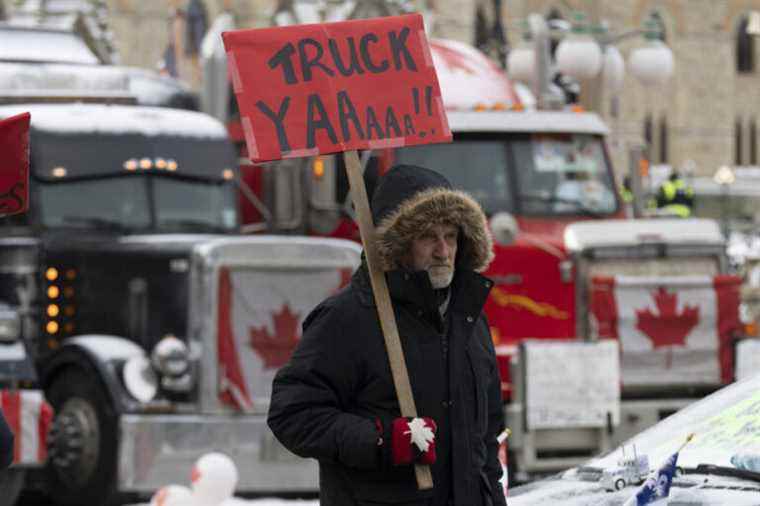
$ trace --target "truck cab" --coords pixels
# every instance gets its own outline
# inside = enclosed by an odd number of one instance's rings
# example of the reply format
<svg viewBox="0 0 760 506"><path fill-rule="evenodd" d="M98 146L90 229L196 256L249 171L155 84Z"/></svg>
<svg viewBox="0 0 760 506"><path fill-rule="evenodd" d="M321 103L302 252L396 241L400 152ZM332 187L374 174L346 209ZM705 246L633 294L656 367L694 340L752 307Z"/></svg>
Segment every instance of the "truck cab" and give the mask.
<svg viewBox="0 0 760 506"><path fill-rule="evenodd" d="M0 106L0 119L25 111L31 112L30 212L4 220L0 252L0 302L20 318L20 339L33 361L37 384L55 411L47 443L48 462L40 477L54 502L64 505L110 505L146 496L167 483L186 481L183 472L203 453L216 450L228 453L245 472L238 485L240 492L315 492L319 486L315 464L289 454L274 438L265 423L272 378L291 353L300 336L300 323L317 303L346 284L360 260L360 248L353 242L322 238L241 235L237 195L237 157L223 125L209 116L192 111L108 103L28 103Z"/></svg>

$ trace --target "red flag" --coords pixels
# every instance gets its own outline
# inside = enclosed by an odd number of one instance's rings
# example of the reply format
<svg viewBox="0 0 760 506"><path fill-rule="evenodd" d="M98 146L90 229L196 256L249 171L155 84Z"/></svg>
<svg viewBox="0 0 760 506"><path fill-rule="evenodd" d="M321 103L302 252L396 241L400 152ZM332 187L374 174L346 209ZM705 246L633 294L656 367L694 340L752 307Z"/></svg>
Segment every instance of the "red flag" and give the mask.
<svg viewBox="0 0 760 506"><path fill-rule="evenodd" d="M25 212L28 208L29 176L29 135L30 113L24 113L0 121L0 216L5 216Z"/></svg>

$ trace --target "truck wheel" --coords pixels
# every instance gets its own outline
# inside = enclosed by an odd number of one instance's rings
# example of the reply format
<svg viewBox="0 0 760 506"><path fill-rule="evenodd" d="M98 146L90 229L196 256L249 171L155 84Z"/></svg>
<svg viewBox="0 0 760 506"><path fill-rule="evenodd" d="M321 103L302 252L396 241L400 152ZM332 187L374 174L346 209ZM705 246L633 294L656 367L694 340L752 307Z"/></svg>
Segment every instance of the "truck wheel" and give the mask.
<svg viewBox="0 0 760 506"><path fill-rule="evenodd" d="M614 482L615 490L622 490L625 486L626 484L624 480L619 478Z"/></svg>
<svg viewBox="0 0 760 506"><path fill-rule="evenodd" d="M24 485L25 471L21 469L7 469L0 472L0 491L3 491L0 495L0 506L11 506L15 505Z"/></svg>
<svg viewBox="0 0 760 506"><path fill-rule="evenodd" d="M52 500L63 506L77 506L85 504L109 506L118 504L116 490L117 416L95 372L70 367L65 369L55 377L46 395L55 410L55 415L49 436L47 473L48 491Z"/></svg>

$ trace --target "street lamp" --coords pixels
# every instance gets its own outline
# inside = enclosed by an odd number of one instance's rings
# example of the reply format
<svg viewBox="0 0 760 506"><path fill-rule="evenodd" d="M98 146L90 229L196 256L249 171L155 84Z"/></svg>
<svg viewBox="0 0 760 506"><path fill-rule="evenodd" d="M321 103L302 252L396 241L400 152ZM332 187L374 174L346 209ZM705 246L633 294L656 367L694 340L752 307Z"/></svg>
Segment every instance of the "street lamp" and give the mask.
<svg viewBox="0 0 760 506"><path fill-rule="evenodd" d="M713 179L721 188L721 213L722 225L724 236L728 239L729 232L728 215L728 203L730 186L735 182L735 173L729 166L723 165L715 172Z"/></svg>
<svg viewBox="0 0 760 506"><path fill-rule="evenodd" d="M647 41L644 46L634 49L631 53L629 61L632 73L645 85L650 86L663 85L673 73L673 57L672 52L659 38L659 34L656 23L650 19L648 26L645 30L644 36Z"/></svg>
<svg viewBox="0 0 760 506"><path fill-rule="evenodd" d="M599 74L602 64L602 52L596 40L589 35L584 14L576 12L571 34L563 38L557 47L556 56L557 68L564 74L579 80L592 78Z"/></svg>
<svg viewBox="0 0 760 506"><path fill-rule="evenodd" d="M552 73L549 51L549 40L561 38L556 54L556 69L568 76L581 80L593 78L601 74L605 85L612 92L620 91L625 73L625 64L620 51L612 44L632 36L644 35L647 41L645 45L632 51L629 61L630 68L635 77L645 85L659 85L665 83L673 73L673 53L659 38L659 27L656 20L648 19L644 28L610 36L604 27L592 27L586 21L585 14L575 13L571 33L566 36L566 30L550 29L545 19L540 14L531 14L527 19L525 36L522 43L508 54L507 67L510 77L520 81L532 82L539 109L550 108L556 100L548 88Z"/></svg>

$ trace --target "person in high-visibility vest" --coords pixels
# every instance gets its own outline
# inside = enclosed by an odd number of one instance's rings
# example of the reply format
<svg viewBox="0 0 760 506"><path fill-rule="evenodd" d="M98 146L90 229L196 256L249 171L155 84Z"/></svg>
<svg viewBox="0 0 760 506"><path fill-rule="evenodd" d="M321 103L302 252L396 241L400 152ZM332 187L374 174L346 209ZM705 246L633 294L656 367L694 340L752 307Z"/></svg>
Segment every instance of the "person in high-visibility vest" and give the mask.
<svg viewBox="0 0 760 506"><path fill-rule="evenodd" d="M657 205L658 209L665 210L674 215L683 218L688 218L691 214L694 203L694 189L685 182L677 171L673 171L668 180L663 183L660 187L657 194Z"/></svg>

